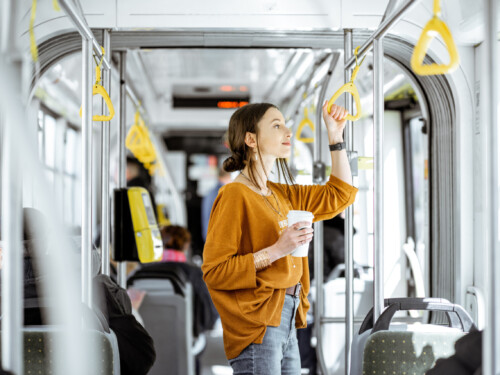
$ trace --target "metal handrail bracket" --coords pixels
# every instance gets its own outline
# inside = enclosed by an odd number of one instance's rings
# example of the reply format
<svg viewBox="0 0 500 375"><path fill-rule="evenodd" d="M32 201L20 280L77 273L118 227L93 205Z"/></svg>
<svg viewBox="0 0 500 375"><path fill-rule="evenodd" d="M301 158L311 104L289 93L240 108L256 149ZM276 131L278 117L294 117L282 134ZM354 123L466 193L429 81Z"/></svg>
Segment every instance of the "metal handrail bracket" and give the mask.
<svg viewBox="0 0 500 375"><path fill-rule="evenodd" d="M380 25L365 42L359 49L358 60L368 53L372 47L375 40L377 39L381 40L388 32L393 25L403 17L406 12L410 10L413 6L417 4L419 0L408 0L402 5L381 23ZM345 65L345 69L351 69L356 62L354 57L351 57Z"/></svg>
<svg viewBox="0 0 500 375"><path fill-rule="evenodd" d="M78 11L72 2L68 0L59 0L59 4L69 17L75 26L82 37L92 42L94 52L100 60L102 57L103 59L103 65L106 70L110 70L111 66L107 58L103 56L102 52L101 47L98 42L87 23L83 15L80 15Z"/></svg>

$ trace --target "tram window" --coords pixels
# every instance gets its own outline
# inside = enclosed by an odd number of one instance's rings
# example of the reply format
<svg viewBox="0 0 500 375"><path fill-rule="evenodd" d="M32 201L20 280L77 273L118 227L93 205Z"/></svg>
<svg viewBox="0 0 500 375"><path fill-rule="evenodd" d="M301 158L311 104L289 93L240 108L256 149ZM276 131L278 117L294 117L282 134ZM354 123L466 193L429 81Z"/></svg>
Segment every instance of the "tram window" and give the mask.
<svg viewBox="0 0 500 375"><path fill-rule="evenodd" d="M44 112L40 110L39 112L38 110L38 141L39 149L38 147L39 153L38 151L39 159L43 160L44 153L44 149L43 147L44 143L43 139L44 133L43 131L44 127Z"/></svg>
<svg viewBox="0 0 500 375"><path fill-rule="evenodd" d="M65 121L62 117L58 117L49 110L42 106L38 114L38 136L39 156L41 161L45 167L45 174L49 183L56 195L56 199L60 199L59 206L62 211L65 222L70 225L78 225L80 220L79 214L80 210L77 197L80 193L78 167L80 163L80 133Z"/></svg>
<svg viewBox="0 0 500 375"><path fill-rule="evenodd" d="M56 133L56 122L55 118L45 113L44 120L44 160L47 167L51 168L55 168L55 155Z"/></svg>

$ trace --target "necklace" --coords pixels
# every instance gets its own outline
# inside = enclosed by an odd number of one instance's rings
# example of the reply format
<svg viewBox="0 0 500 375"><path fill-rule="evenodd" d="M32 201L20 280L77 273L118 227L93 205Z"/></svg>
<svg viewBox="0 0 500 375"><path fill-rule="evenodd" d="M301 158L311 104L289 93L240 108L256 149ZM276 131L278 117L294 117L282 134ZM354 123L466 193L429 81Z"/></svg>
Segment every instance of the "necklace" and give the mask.
<svg viewBox="0 0 500 375"><path fill-rule="evenodd" d="M268 200L266 196L261 192L260 193L263 198L268 206L280 217L284 218L284 216L282 215L278 201L272 189L268 187L269 191L270 189L272 194L275 200L278 210L276 210ZM252 180L251 180L241 171L240 170L240 174L255 186L255 185ZM289 257L289 259L292 264L293 268L297 268L293 260L293 257Z"/></svg>
<svg viewBox="0 0 500 375"><path fill-rule="evenodd" d="M276 196L271 188L267 187L269 188L267 189L271 191L271 194L274 198L276 205L278 209L276 210L268 200L266 196L261 192L259 192L265 201L268 206L279 216L277 217L284 217L282 213L281 212L280 206ZM240 170L240 174L253 184L255 187L255 185L252 180L251 180L241 171Z"/></svg>

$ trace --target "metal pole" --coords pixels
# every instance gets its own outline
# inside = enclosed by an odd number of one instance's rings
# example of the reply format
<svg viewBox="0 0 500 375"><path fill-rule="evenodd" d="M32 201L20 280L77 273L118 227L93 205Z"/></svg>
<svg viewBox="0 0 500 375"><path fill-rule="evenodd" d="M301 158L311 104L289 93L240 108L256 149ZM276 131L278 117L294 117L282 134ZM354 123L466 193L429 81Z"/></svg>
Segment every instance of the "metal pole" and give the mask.
<svg viewBox="0 0 500 375"><path fill-rule="evenodd" d="M125 173L126 167L126 152L125 148L126 126L126 102L127 98L126 73L126 52L120 52L120 120L118 132L118 176L118 188L122 188L126 187L126 177ZM118 262L117 277L118 284L122 287L126 289L126 261L122 262Z"/></svg>
<svg viewBox="0 0 500 375"><path fill-rule="evenodd" d="M83 38L90 41L96 55L100 60L102 57L102 51L100 46L82 14L81 16L78 11L70 0L59 0L60 5L69 17ZM103 66L105 70L110 70L111 66L107 58L103 58Z"/></svg>
<svg viewBox="0 0 500 375"><path fill-rule="evenodd" d="M354 327L353 286L354 269L353 262L353 206L351 205L346 210L344 233L345 273L346 288L345 295L346 300L345 303L345 374L350 375L351 351L351 345L353 337ZM352 29L346 29L344 32L344 63L346 63L353 53L353 48ZM345 139L347 152L350 160L353 149L353 121L347 121L345 129ZM346 108L349 113L353 114L353 99L352 95L346 94ZM347 68L344 72L344 82L346 83L350 81L352 70Z"/></svg>
<svg viewBox="0 0 500 375"><path fill-rule="evenodd" d="M314 224L315 235L314 244L314 264L316 288L316 300L314 308L314 333L316 337L316 352L320 368L323 374L328 374L323 352L322 339L322 323L324 314L323 299L324 301L323 288L323 250L322 245L324 244L323 231L323 222L318 222ZM316 146L320 143L321 137L322 111L324 97L334 69L339 59L339 54L333 54L328 71L323 83L319 97L316 116L317 124L315 133L314 154L315 165L322 163L320 149Z"/></svg>
<svg viewBox="0 0 500 375"><path fill-rule="evenodd" d="M486 109L486 136L488 140L488 153L486 174L487 202L487 228L486 232L487 238L487 258L488 262L487 283L486 282L488 296L487 301L486 325L483 338L483 374L500 374L499 356L500 346L499 342L500 334L500 325L498 313L498 294L500 290L499 280L497 276L500 261L498 223L498 182L498 134L497 107L498 101L497 86L498 82L497 33L497 0L487 0L485 6L486 40L486 61L487 67L486 72L483 76L487 91L485 97Z"/></svg>
<svg viewBox="0 0 500 375"><path fill-rule="evenodd" d="M17 375L23 374L23 339L22 332L23 300L23 251L21 243L22 224L21 199L21 183L20 166L15 147L14 131L13 127L18 125L14 113L9 113L19 106L5 104L1 120L3 131L2 179L2 196L1 223L3 236L2 255L2 316L1 322L2 350L1 356L3 369L10 371ZM21 83L21 74L10 79L17 79L16 85ZM21 96L10 92L15 98L12 99L21 101ZM0 56L5 64L5 56Z"/></svg>
<svg viewBox="0 0 500 375"><path fill-rule="evenodd" d="M381 24L391 15L398 4L399 2L399 0L390 0L387 6L381 21Z"/></svg>
<svg viewBox="0 0 500 375"><path fill-rule="evenodd" d="M383 40L375 39L373 45L373 68L374 96L374 322L377 320L384 308L384 280L383 259L384 245L384 150L383 146L384 128L384 103L383 80L384 69L383 62L384 51L383 48Z"/></svg>
<svg viewBox="0 0 500 375"><path fill-rule="evenodd" d="M16 103L0 102L0 118L2 150L1 187L1 230L3 234L2 261L1 291L3 296L1 310L1 338L3 344L1 350L2 368L17 375L23 374L23 338L22 334L23 288L23 265L21 239L21 185L20 166L16 157L14 128L19 122L15 115ZM7 61L7 54L13 52L12 45L14 38L14 23L11 21L16 19L16 2L12 0L7 0L0 3L1 28L0 41L0 69L4 70L10 62ZM4 81L4 89L9 90L9 94L5 96L8 100L21 102L20 94L22 90L10 90L8 82ZM18 73L16 77L8 77L12 80L16 79L15 84L21 86L21 67L13 66Z"/></svg>
<svg viewBox="0 0 500 375"><path fill-rule="evenodd" d="M102 159L102 175L101 180L102 184L101 205L101 240L102 274L106 275L110 275L110 218L110 194L109 190L110 162L110 122L102 123L102 135L101 139ZM109 57L111 55L111 34L110 30L104 30L103 41L104 48ZM110 84L111 86L111 76L110 71L103 71L103 83L105 88L111 96ZM103 99L102 107L105 108L105 104Z"/></svg>
<svg viewBox="0 0 500 375"><path fill-rule="evenodd" d="M0 3L0 14L1 18L0 27L0 53L5 54L14 50L12 46L17 37L14 34L14 30L13 23L10 21L16 19L14 6L15 0L5 0Z"/></svg>
<svg viewBox="0 0 500 375"><path fill-rule="evenodd" d="M319 367L322 374L328 374L328 370L325 361L322 343L322 317L324 314L323 281L323 245L324 241L323 232L323 222L321 221L314 224L314 254L315 260L314 264L316 288L316 301L314 309L315 335L316 333L316 350Z"/></svg>
<svg viewBox="0 0 500 375"><path fill-rule="evenodd" d="M82 302L91 307L92 300L91 279L92 278L91 269L92 231L92 164L91 160L92 154L92 82L93 75L92 66L92 42L88 39L82 38L82 170L82 243L81 255L82 257Z"/></svg>
<svg viewBox="0 0 500 375"><path fill-rule="evenodd" d="M380 39L384 37L393 25L395 23L401 19L403 15L415 5L417 4L419 0L408 0L400 7L388 18L383 21L380 25L378 29L370 36L364 44L360 47L358 55L358 59L362 58L365 54L369 52L374 43L375 39ZM352 68L355 63L355 58L351 57L345 65L345 69Z"/></svg>

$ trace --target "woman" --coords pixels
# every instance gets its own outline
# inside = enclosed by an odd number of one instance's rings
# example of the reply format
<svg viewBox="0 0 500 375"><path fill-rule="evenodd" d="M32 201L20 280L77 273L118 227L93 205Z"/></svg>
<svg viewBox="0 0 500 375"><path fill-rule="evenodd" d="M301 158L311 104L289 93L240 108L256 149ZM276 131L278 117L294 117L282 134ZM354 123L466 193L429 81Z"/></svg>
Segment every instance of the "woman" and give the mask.
<svg viewBox="0 0 500 375"><path fill-rule="evenodd" d="M173 225L161 227L161 234L164 248L161 262L186 262L187 260L186 253L188 252L191 242L191 234L186 228L179 226Z"/></svg>
<svg viewBox="0 0 500 375"><path fill-rule="evenodd" d="M311 223L300 222L287 227L287 214L289 210L303 210L313 212L315 222L332 218L354 202L357 189L349 185L351 174L343 140L343 132L347 110L334 104L329 114L325 103L322 110L332 151L332 174L326 185L304 186L294 185L285 160L291 153L291 130L285 126L284 117L274 105L265 103L246 105L235 112L230 120L228 134L231 156L223 163L226 171L241 171L234 181L221 188L212 208L204 254L203 272L205 281L222 321L225 352L235 374L257 374L261 375L300 374L300 360L295 329L306 327L306 313L309 308L307 297L310 283L307 257L293 257L289 254L296 248L311 241L313 237L313 228L298 229ZM287 184L277 184L267 180L275 161L280 176L284 176Z"/></svg>

